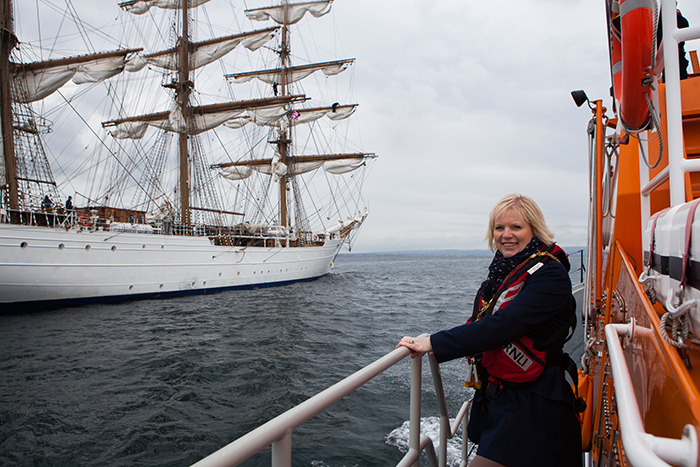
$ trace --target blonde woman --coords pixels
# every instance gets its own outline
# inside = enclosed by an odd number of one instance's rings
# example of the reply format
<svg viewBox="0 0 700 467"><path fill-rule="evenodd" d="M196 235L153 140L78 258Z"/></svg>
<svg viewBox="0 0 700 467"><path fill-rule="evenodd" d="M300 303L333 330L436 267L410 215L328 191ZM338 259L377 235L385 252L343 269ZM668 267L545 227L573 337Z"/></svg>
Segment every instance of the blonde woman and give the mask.
<svg viewBox="0 0 700 467"><path fill-rule="evenodd" d="M547 226L541 210L531 198L517 194L510 194L498 201L490 213L486 239L491 250L496 252L487 277L477 293L472 314L467 323L426 337L404 337L397 345L410 348L413 358L432 351L439 363L467 356L471 366L468 384L476 389L468 427L469 440L479 445L471 467L506 466L569 467L582 465L580 427L576 414L574 395L564 376L566 364L573 364L562 348L576 324L575 306L568 271L570 266L565 252L552 242L553 235Z"/></svg>

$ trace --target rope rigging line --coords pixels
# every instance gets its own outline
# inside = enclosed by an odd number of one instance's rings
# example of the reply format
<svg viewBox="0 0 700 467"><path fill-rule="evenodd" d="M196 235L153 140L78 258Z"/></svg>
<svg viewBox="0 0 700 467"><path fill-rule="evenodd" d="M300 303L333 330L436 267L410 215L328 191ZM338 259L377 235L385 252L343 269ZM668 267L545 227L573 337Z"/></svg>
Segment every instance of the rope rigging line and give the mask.
<svg viewBox="0 0 700 467"><path fill-rule="evenodd" d="M66 103L75 113L78 117L92 133L100 143L124 170L127 177L132 178L140 189L144 190L140 183L128 169L119 159L116 155L105 143L97 134L77 110L73 106L71 102L65 98L60 90L56 92L63 98ZM136 164L131 157L127 155L127 157L132 164ZM121 144L117 144L123 151ZM156 202L152 198L151 201Z"/></svg>
<svg viewBox="0 0 700 467"><path fill-rule="evenodd" d="M650 169L656 168L662 159L663 151L663 140L661 132L660 123L659 123L656 110L649 98L645 93L645 100L649 109L651 119L653 124L653 128L656 128L656 136L649 139L643 139L637 134L627 132L631 137L637 140L642 158L646 166ZM649 142L658 138L659 144L659 151L657 160L652 166L650 164L643 148L642 142Z"/></svg>

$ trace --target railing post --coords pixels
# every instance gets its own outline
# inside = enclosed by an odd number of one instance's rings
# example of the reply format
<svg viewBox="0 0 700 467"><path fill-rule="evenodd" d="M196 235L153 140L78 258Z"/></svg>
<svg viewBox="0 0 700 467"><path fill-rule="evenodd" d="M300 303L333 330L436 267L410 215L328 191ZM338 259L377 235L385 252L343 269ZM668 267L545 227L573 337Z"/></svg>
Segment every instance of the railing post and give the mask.
<svg viewBox="0 0 700 467"><path fill-rule="evenodd" d="M683 168L684 156L683 130L680 79L680 71L677 34L676 3L672 0L665 0L661 2L663 30L664 73L666 88L666 108L660 111L665 111L667 120L666 137L665 145L668 149L669 186L670 204L674 206L686 202L684 174Z"/></svg>
<svg viewBox="0 0 700 467"><path fill-rule="evenodd" d="M453 437L449 420L449 416L445 399L441 375L439 369L439 365L434 355L429 353L428 357L431 369L440 415L439 446L438 461L439 459L439 467L446 467L447 440Z"/></svg>
<svg viewBox="0 0 700 467"><path fill-rule="evenodd" d="M409 450L414 450L420 453L420 449L421 401L422 371L422 357L411 358L411 377L410 400L410 413L409 426L410 430L409 437ZM420 457L418 456L416 461L412 467L419 467L420 463Z"/></svg>
<svg viewBox="0 0 700 467"><path fill-rule="evenodd" d="M271 463L272 467L291 467L291 439L292 429L289 429L282 438L272 443Z"/></svg>
<svg viewBox="0 0 700 467"><path fill-rule="evenodd" d="M468 431L467 429L469 418L468 414L462 418L462 430L463 428L462 437L462 460L460 465L464 466L468 465L469 461L468 457L469 455L468 442Z"/></svg>

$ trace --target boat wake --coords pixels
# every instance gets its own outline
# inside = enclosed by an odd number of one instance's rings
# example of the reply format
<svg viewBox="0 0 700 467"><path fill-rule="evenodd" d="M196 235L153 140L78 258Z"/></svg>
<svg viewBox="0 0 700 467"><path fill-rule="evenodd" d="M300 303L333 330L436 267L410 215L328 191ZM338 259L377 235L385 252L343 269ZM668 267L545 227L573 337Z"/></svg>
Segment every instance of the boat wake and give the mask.
<svg viewBox="0 0 700 467"><path fill-rule="evenodd" d="M409 436L410 430L408 419L388 434L385 440L388 445L396 447L403 453L409 452ZM455 467L459 466L461 462L462 444L461 427L457 430L457 435L447 441L447 452L446 465L449 467ZM421 419L421 436L425 436L430 437L433 441L436 451L438 450L439 442L440 417L425 417ZM471 449L473 443L469 442L469 448ZM450 424L454 423L454 419L450 419ZM473 452L470 456L470 462L474 454Z"/></svg>

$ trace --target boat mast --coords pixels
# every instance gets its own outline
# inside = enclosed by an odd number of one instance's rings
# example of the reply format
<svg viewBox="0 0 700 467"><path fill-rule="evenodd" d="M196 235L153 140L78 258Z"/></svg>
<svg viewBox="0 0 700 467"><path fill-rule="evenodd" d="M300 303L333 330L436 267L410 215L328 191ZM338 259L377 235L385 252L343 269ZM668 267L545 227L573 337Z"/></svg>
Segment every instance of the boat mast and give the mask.
<svg viewBox="0 0 700 467"><path fill-rule="evenodd" d="M176 87L176 98L182 112L184 120L189 124L188 105L189 95L192 88L192 84L189 79L189 19L188 8L189 0L182 0L182 33L179 42L179 81ZM181 224L186 225L190 223L189 157L188 150L188 137L187 128L179 133L180 179Z"/></svg>
<svg viewBox="0 0 700 467"><path fill-rule="evenodd" d="M14 136L12 114L12 105L9 63L11 50L15 47L17 40L14 34L11 0L3 0L0 4L0 18L2 18L2 30L0 40L0 113L2 137L2 147L5 165L5 183L9 190L9 210L19 210L19 200L14 151Z"/></svg>
<svg viewBox="0 0 700 467"><path fill-rule="evenodd" d="M281 85L281 92L283 97L287 96L287 70L289 55L289 49L288 36L289 32L287 24L288 22L288 1L284 0L284 7L282 31L282 43L280 53L280 57L281 63L280 67ZM286 197L287 187L287 176L283 174L280 178L280 225L288 228L287 195ZM279 134L278 149L281 163L287 165L287 155L289 143L287 136L287 129Z"/></svg>

